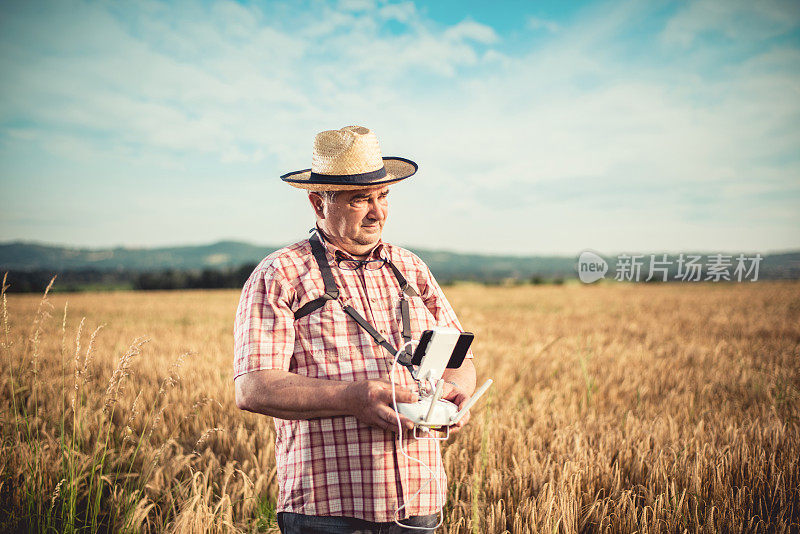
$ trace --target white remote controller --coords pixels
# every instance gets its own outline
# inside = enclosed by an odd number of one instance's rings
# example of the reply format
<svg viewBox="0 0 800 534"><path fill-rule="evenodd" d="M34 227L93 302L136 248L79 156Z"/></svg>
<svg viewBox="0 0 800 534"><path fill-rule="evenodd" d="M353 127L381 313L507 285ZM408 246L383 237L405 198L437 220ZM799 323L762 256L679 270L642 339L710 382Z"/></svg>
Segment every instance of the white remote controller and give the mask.
<svg viewBox="0 0 800 534"><path fill-rule="evenodd" d="M397 403L398 412L410 419L418 428L443 428L458 423L467 412L492 384L492 379L488 379L473 395L460 411L454 403L441 399L444 381L440 379L433 395L423 398L415 403Z"/></svg>
<svg viewBox="0 0 800 534"><path fill-rule="evenodd" d="M398 411L413 422L417 426L435 428L450 426L452 421L458 412L458 408L454 403L444 400L440 400L435 403L433 411L429 415L432 397L428 397L415 403L398 403Z"/></svg>
<svg viewBox="0 0 800 534"><path fill-rule="evenodd" d="M445 428L457 423L492 384L492 379L487 380L473 395L459 411L458 406L448 400L442 400L444 381L441 377L447 368L454 353L458 353L462 360L472 338L472 334L464 334L459 329L444 327L435 327L425 332L414 354L414 360L421 354L418 361L411 362L417 366L412 373L414 379L434 386L432 393L427 387L427 394L415 403L397 403L397 411L412 421L416 427L425 430L433 428ZM463 335L470 337L465 344L460 344Z"/></svg>

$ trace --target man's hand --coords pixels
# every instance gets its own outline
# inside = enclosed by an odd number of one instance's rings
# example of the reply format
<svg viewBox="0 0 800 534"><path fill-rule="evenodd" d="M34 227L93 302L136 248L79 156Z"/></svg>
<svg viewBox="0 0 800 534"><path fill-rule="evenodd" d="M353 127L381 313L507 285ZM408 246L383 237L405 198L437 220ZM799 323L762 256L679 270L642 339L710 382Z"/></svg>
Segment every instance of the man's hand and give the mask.
<svg viewBox="0 0 800 534"><path fill-rule="evenodd" d="M349 399L350 413L363 423L396 433L398 431L397 414L393 408L392 390L391 383L385 380L363 380L354 382L348 386L346 395ZM396 399L398 403L412 403L419 400L418 393L414 390L396 386ZM404 429L409 430L413 429L413 421L400 414L401 423Z"/></svg>
<svg viewBox="0 0 800 534"><path fill-rule="evenodd" d="M444 392L442 398L456 404L460 411L470 397L458 388L449 382L445 382L443 389ZM468 410L458 423L450 426L450 432L458 432L461 428L467 424L470 418L470 413Z"/></svg>
<svg viewBox="0 0 800 534"><path fill-rule="evenodd" d="M443 394L443 398L452 402L461 410L472 394L475 390L476 382L476 374L472 359L466 358L458 369L446 369L442 375L445 381ZM471 414L468 411L458 423L450 427L450 432L456 432L468 423Z"/></svg>

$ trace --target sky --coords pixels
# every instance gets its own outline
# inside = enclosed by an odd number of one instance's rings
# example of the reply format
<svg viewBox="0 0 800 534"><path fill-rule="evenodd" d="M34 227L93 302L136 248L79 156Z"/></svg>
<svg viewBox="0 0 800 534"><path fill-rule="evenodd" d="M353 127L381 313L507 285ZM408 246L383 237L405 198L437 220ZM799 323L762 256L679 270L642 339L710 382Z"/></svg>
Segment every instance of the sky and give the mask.
<svg viewBox="0 0 800 534"><path fill-rule="evenodd" d="M400 245L480 253L575 255L586 248L610 255L625 252L776 252L800 247L800 2L731 0L582 2L476 1L399 2L376 0L241 3L229 1L47 2L6 0L0 4L0 242L25 241L96 248L111 246L151 247L233 240L277 246L303 239L315 221L305 193L279 181L280 174L309 167L315 133L354 124L375 130L384 156L401 156L418 162L418 174L392 187L384 239Z"/></svg>

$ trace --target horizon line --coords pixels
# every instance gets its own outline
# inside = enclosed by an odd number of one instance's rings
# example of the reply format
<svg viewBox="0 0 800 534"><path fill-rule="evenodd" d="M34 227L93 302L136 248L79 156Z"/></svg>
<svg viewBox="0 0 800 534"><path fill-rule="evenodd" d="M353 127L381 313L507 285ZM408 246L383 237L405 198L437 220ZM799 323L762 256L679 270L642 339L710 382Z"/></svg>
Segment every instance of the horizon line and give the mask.
<svg viewBox="0 0 800 534"><path fill-rule="evenodd" d="M573 254L543 253L516 254L506 253L498 253L419 247L406 244L398 245L409 250L419 250L429 252L442 252L451 254L517 258L538 257L570 258L579 256L583 251L590 251L598 254L602 257L612 257L627 254L666 254L670 256L680 254L730 254L747 253L769 255L776 255L800 253L800 245L794 248L767 250L716 250L712 252L696 250L662 250L656 251L626 250L609 253L600 253L596 250L589 247L585 247ZM162 245L133 245L93 246L73 245L31 240L27 241L19 240L0 241L0 246L17 245L30 245L90 252L96 252L116 250L151 250L177 248L207 247L224 243L232 243L277 250L289 245L289 244L279 246L232 239L219 239L203 243Z"/></svg>

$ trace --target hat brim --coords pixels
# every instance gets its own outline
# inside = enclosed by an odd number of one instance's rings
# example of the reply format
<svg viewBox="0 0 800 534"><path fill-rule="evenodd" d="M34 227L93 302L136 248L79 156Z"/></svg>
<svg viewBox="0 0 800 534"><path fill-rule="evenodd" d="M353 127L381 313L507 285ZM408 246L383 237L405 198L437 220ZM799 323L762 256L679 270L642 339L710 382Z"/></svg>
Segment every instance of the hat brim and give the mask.
<svg viewBox="0 0 800 534"><path fill-rule="evenodd" d="M416 163L408 159L397 157L383 157L383 161L386 172L385 176L375 179L368 179L346 182L339 178L324 179L315 174L315 179L311 178L312 173L311 168L286 174L281 176L281 180L297 188L315 191L332 191L353 190L379 186L398 182L415 174L418 167Z"/></svg>

